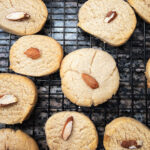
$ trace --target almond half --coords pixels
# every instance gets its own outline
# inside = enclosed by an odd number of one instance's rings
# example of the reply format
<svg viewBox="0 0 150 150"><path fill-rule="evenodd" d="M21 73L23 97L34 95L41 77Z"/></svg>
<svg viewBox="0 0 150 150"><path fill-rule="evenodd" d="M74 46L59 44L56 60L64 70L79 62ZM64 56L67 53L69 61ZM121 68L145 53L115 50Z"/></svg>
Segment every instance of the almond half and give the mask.
<svg viewBox="0 0 150 150"><path fill-rule="evenodd" d="M16 103L18 101L16 97L13 95L1 95L0 98L0 106L6 106Z"/></svg>
<svg viewBox="0 0 150 150"><path fill-rule="evenodd" d="M83 73L82 74L82 78L87 85L93 89L95 89L99 87L99 85L95 78L94 78L91 76L87 74Z"/></svg>
<svg viewBox="0 0 150 150"><path fill-rule="evenodd" d="M109 23L113 21L117 16L118 15L116 11L111 11L109 12L108 12L105 18L104 22Z"/></svg>
<svg viewBox="0 0 150 150"><path fill-rule="evenodd" d="M73 117L72 116L68 118L65 123L62 131L62 136L63 140L66 140L64 141L68 140L68 139L70 136L72 132L73 126Z"/></svg>
<svg viewBox="0 0 150 150"><path fill-rule="evenodd" d="M13 12L11 13L6 16L6 19L13 21L20 21L21 20L30 18L30 15L24 12Z"/></svg>
<svg viewBox="0 0 150 150"><path fill-rule="evenodd" d="M143 141L139 140L135 141L137 140L124 140L126 141L122 141L121 145L123 148L132 149L138 149L142 147L143 143Z"/></svg>
<svg viewBox="0 0 150 150"><path fill-rule="evenodd" d="M41 56L40 53L39 49L35 48L32 48L32 47L28 49L23 53L26 55L30 58L35 59L37 59Z"/></svg>

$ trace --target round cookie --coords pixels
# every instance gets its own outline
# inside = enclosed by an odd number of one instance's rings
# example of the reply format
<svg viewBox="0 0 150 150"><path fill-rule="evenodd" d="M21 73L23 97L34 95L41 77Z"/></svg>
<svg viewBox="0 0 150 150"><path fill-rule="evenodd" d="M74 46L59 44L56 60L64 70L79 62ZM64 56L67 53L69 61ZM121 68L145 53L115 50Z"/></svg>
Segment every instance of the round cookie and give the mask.
<svg viewBox="0 0 150 150"><path fill-rule="evenodd" d="M41 0L1 0L0 3L0 28L10 33L12 33L16 35L28 35L36 33L40 31L44 25L47 19L48 13L48 11L43 1Z"/></svg>
<svg viewBox="0 0 150 150"><path fill-rule="evenodd" d="M67 150L65 149L72 150L96 150L98 143L98 137L96 129L94 125L90 119L83 114L81 113L75 112L71 112L68 111L64 112L60 112L55 114L50 117L46 123L45 129L46 137L48 145L51 150ZM66 124L66 123L70 117L71 118L72 116L72 126ZM71 131L69 136L68 135L68 139L65 139L65 133L68 131ZM64 130L64 126L68 128L65 130ZM69 127L70 128L71 126L71 130L68 130ZM62 131L67 131L66 132L64 132Z"/></svg>
<svg viewBox="0 0 150 150"><path fill-rule="evenodd" d="M35 141L34 139L33 139L28 135L22 131L20 130L14 131L16 130L5 128L7 129L0 129L0 150L39 150L38 146Z"/></svg>
<svg viewBox="0 0 150 150"><path fill-rule="evenodd" d="M89 107L92 105L96 106L105 102L109 99L117 92L119 85L119 79L120 79L118 70L116 64L116 63L112 56L106 52L98 49L86 48L84 49L77 50L67 55L63 60L61 66L60 73L62 85L62 90L67 98L72 102L80 106L85 106Z"/></svg>
<svg viewBox="0 0 150 150"><path fill-rule="evenodd" d="M146 22L150 23L150 0L128 0L129 4L133 7L140 17L141 16Z"/></svg>
<svg viewBox="0 0 150 150"><path fill-rule="evenodd" d="M13 74L1 73L0 76L0 123L9 124L14 124L21 123L29 117L30 113L33 109L36 103L37 99L37 91L34 83L29 79L25 77L18 75Z"/></svg>
<svg viewBox="0 0 150 150"><path fill-rule="evenodd" d="M146 65L146 70L145 74L147 79L147 87L150 88L150 59L149 59Z"/></svg>
<svg viewBox="0 0 150 150"><path fill-rule="evenodd" d="M82 7L80 8L78 18L79 16L79 21L78 26L86 32L95 36L105 42L113 46L119 46L125 43L129 38L133 32L136 26L136 19L135 14L131 7L130 8L129 4L122 0L88 0L88 1L84 3Z"/></svg>
<svg viewBox="0 0 150 150"><path fill-rule="evenodd" d="M105 150L121 150L132 149L149 150L150 148L150 131L146 126L134 119L127 117L121 117L114 120L106 126L105 130L104 139L104 144Z"/></svg>
<svg viewBox="0 0 150 150"><path fill-rule="evenodd" d="M10 50L10 68L14 71L21 74L38 77L48 75L52 73L53 73L59 69L61 61L63 57L63 52L62 48L59 43L55 40L47 36L37 35L28 35L30 36L26 36L22 37L14 43Z"/></svg>

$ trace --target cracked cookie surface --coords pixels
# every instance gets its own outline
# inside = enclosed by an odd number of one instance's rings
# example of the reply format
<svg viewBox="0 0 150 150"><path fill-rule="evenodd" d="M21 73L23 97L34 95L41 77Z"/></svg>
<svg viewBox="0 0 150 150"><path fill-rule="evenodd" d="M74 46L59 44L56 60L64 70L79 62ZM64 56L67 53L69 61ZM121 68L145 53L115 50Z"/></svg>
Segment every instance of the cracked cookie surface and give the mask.
<svg viewBox="0 0 150 150"><path fill-rule="evenodd" d="M38 146L33 138L32 138L28 135L22 131L20 130L18 130L14 131L16 130L5 128L7 129L0 129L0 150L39 150Z"/></svg>
<svg viewBox="0 0 150 150"><path fill-rule="evenodd" d="M0 76L0 95L14 95L17 99L17 103L10 105L4 107L0 106L0 123L7 124L14 124L21 123L28 118L34 107L36 103L37 99L37 92L35 84L29 79L25 77L18 75L5 73L1 73Z"/></svg>
<svg viewBox="0 0 150 150"><path fill-rule="evenodd" d="M68 150L96 150L98 143L98 137L96 129L93 123L92 122L88 117L81 113L68 111L60 112L53 115L47 120L45 128L46 137L48 145L51 150ZM63 128L66 121L71 115L73 118L73 125L72 132L68 140L66 141L63 140L61 135L62 133Z"/></svg>
<svg viewBox="0 0 150 150"><path fill-rule="evenodd" d="M12 33L16 35L28 35L36 33L40 31L44 25L47 19L48 13L47 9L43 1L41 0L0 0L0 28L10 33ZM14 13L15 12L22 12L27 13L30 17L27 19L20 20L16 21L14 21L7 19L7 16L12 13Z"/></svg>
<svg viewBox="0 0 150 150"><path fill-rule="evenodd" d="M10 68L14 71L21 74L32 76L36 76L36 77L48 75L58 70L60 66L61 61L63 57L63 50L60 44L55 40L47 36L37 35L30 35L28 36L24 36L17 40L11 48L10 51ZM39 54L39 57L35 59L33 59L27 55L27 50L31 49L32 48L38 50ZM32 55L36 54L34 50ZM29 54L31 54L30 52L29 50Z"/></svg>
<svg viewBox="0 0 150 150"><path fill-rule="evenodd" d="M83 49L77 50L67 55L63 60L61 66L60 73L62 86L62 90L67 98L72 102L80 106L85 106L89 107L92 105L96 106L105 102L109 99L117 92L119 85L119 79L120 79L118 70L116 64L116 63L112 56L106 52L101 50L89 48L87 48ZM99 86L98 88L94 89L90 88L84 81L82 77L83 72L93 77L98 82Z"/></svg>
<svg viewBox="0 0 150 150"><path fill-rule="evenodd" d="M131 149L144 150L149 150L150 148L150 130L144 125L138 121L132 118L128 117L122 117L115 119L106 126L104 136L104 144L105 150L130 150L127 148L125 148L121 146L123 141L126 145L123 146L128 146L129 145L129 141L130 141L130 145ZM133 148L133 146L132 144L136 142L139 143L140 147L141 148ZM127 145L127 141L128 143L128 145Z"/></svg>
<svg viewBox="0 0 150 150"><path fill-rule="evenodd" d="M78 17L79 21L78 26L86 32L87 32L95 36L105 42L111 45L115 46L119 46L125 43L129 38L133 32L136 26L136 19L135 14L133 10L129 5L129 4L122 0L88 0L88 1L84 3L82 7L80 8ZM110 14L110 12L115 12L114 14Z"/></svg>
<svg viewBox="0 0 150 150"><path fill-rule="evenodd" d="M140 16L147 22L150 23L150 0L128 0L128 2L135 10L138 14Z"/></svg>

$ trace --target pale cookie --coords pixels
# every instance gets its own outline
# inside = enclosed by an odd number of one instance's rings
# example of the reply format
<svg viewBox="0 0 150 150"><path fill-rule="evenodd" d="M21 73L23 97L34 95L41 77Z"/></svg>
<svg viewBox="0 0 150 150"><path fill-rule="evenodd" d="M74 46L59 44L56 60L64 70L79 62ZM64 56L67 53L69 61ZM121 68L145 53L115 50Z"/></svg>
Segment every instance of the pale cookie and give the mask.
<svg viewBox="0 0 150 150"><path fill-rule="evenodd" d="M85 106L89 107L92 105L96 106L105 102L109 99L117 92L119 85L119 73L117 68L116 63L112 56L106 52L101 50L89 48L87 48L83 49L77 50L69 54L63 59L60 71L61 80L62 84L62 90L67 98L72 102L80 106Z"/></svg>
<svg viewBox="0 0 150 150"><path fill-rule="evenodd" d="M140 17L141 16L146 22L150 23L150 0L128 0L129 4L133 7Z"/></svg>
<svg viewBox="0 0 150 150"><path fill-rule="evenodd" d="M55 40L47 36L37 35L28 35L30 36L26 36L22 37L18 40L14 44L11 48L10 53L10 69L18 73L31 76L36 76L36 77L48 75L55 72L59 69L61 61L63 57L63 52L62 48L59 43Z"/></svg>
<svg viewBox="0 0 150 150"><path fill-rule="evenodd" d="M46 137L48 145L51 150L96 150L98 143L98 137L96 129L94 125L90 119L83 114L81 113L75 112L71 112L67 111L65 112L60 112L55 114L50 117L46 123L45 129Z"/></svg>
<svg viewBox="0 0 150 150"><path fill-rule="evenodd" d="M0 0L0 28L10 33L12 33L16 35L28 35L36 33L40 31L44 25L47 19L48 13L48 11L43 1L41 0Z"/></svg>
<svg viewBox="0 0 150 150"><path fill-rule="evenodd" d="M84 31L89 33L95 36L105 42L111 45L115 46L119 46L125 43L129 38L133 32L136 26L136 19L135 14L131 7L130 8L129 4L122 0L88 0L88 1L84 3L82 7L80 8L78 18L79 16L79 21L78 26L84 30Z"/></svg>
<svg viewBox="0 0 150 150"><path fill-rule="evenodd" d="M150 131L146 126L134 119L127 117L121 117L114 120L106 126L105 130L104 139L104 144L105 150L128 150L132 149L141 150L150 150Z"/></svg>
<svg viewBox="0 0 150 150"><path fill-rule="evenodd" d="M149 59L146 65L146 70L145 74L147 79L147 87L150 88L150 59Z"/></svg>
<svg viewBox="0 0 150 150"><path fill-rule="evenodd" d="M25 77L18 75L13 74L1 73L0 76L0 123L9 124L14 124L21 123L28 118L34 107L36 103L37 99L37 91L34 83L29 79Z"/></svg>
<svg viewBox="0 0 150 150"><path fill-rule="evenodd" d="M14 131L16 130L5 128L7 129L0 129L0 150L39 150L38 146L34 139L32 138L28 135L22 131L20 130Z"/></svg>

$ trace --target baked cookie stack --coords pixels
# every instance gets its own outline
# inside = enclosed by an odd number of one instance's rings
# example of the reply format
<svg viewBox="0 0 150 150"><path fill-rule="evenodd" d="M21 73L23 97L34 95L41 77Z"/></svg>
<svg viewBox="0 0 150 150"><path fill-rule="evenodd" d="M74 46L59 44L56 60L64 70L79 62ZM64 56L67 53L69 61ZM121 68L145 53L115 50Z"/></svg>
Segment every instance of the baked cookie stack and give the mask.
<svg viewBox="0 0 150 150"><path fill-rule="evenodd" d="M104 103L113 97L117 93L120 82L120 77L118 68L115 59L107 52L98 48L84 48L76 50L67 55L63 59L63 50L61 45L54 39L48 36L40 35L33 35L41 30L46 22L48 15L48 11L45 4L42 0L0 0L0 28L9 33L22 36L14 43L10 49L10 53L9 57L11 70L21 75L9 73L0 73L0 123L8 125L21 124L29 117L35 106L37 101L38 93L36 86L31 79L20 75L37 77L41 77L53 74L60 69L61 87L64 94L70 101L78 106L90 107L94 106L94 108L99 105ZM96 37L112 46L121 46L127 42L135 30L137 22L136 16L134 10L148 23L150 23L150 0L128 0L127 2L122 0L89 0L82 5L79 11L78 17L79 21L77 25L86 32ZM45 133L48 146L51 150L96 150L98 146L99 140L97 130L92 121L85 115L81 113L73 111L62 111L54 114L47 119L45 126ZM114 120L106 126L105 130L103 143L106 150L124 150L129 149L150 150L150 130L144 125L133 118L125 117L121 117ZM0 150L39 150L38 146L32 138L21 130L6 129L0 129ZM147 84L150 88L150 59L148 61L145 74L147 78Z"/></svg>

